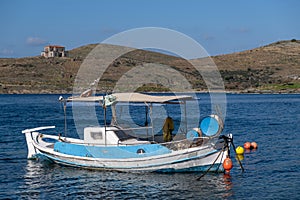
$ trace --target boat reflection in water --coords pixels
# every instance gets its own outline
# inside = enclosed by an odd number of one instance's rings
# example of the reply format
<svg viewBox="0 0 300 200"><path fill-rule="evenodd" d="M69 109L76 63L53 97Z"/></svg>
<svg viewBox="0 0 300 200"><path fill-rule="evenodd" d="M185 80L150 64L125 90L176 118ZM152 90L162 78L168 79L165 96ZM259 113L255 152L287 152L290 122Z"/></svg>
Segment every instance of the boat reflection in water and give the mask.
<svg viewBox="0 0 300 200"><path fill-rule="evenodd" d="M54 197L81 198L101 198L106 199L123 198L142 198L179 199L183 197L188 197L196 199L204 198L221 199L226 199L233 196L232 184L230 175L218 173L210 173L205 176L199 181L195 181L195 173L186 173L160 174L159 176L155 173L122 173L114 171L104 171L83 169L79 170L71 167L65 167L57 165L48 161L43 161L37 162L29 160L25 169L24 179L25 183L18 191L17 196L20 198L34 198L43 199L50 196Z"/></svg>

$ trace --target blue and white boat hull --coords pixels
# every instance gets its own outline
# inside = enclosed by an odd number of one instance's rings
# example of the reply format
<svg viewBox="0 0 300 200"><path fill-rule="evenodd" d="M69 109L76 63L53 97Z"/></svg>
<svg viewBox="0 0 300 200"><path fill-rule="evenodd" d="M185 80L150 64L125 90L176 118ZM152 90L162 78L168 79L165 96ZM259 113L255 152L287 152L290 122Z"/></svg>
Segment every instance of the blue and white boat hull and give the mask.
<svg viewBox="0 0 300 200"><path fill-rule="evenodd" d="M108 170L113 170L127 172L186 172L205 171L210 168L210 171L223 171L222 163L229 153L220 145L209 144L176 150L172 150L160 144L144 144L133 146L98 146L94 144L84 144L82 140L70 138L61 138L57 136L40 134L36 129L33 131L24 131L28 146L28 158L39 156L43 156L51 160L56 163L68 166L79 167L91 169ZM143 152L137 151L143 149Z"/></svg>

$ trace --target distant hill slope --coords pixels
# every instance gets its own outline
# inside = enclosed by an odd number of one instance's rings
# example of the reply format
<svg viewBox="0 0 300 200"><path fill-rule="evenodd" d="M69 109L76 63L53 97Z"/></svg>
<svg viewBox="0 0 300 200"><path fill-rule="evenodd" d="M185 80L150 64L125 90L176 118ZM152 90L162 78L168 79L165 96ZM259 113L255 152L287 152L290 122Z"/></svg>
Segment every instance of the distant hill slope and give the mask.
<svg viewBox="0 0 300 200"><path fill-rule="evenodd" d="M290 41L281 41L257 48L237 53L217 56L213 57L213 59L222 73L224 80L227 89L232 90L238 89L239 90L247 90L251 91L256 90L264 91L269 90L274 90L278 92L300 92L300 40L292 40Z"/></svg>
<svg viewBox="0 0 300 200"><path fill-rule="evenodd" d="M296 40L280 41L272 44L246 51L225 55L213 56L212 58L219 69L224 81L226 90L232 92L300 92L300 41ZM66 58L45 58L41 57L13 58L0 58L0 93L70 93L78 70L84 59L91 50L95 48L97 44L90 44L69 51L70 57ZM189 62L180 58L155 52L140 50L135 50L121 57L114 61L101 79L99 85L105 85L106 88L98 87L99 90L111 89L119 78L129 70L136 66L145 63L157 63L167 65L176 70L186 77L196 90L202 91L206 91L207 88L199 73L191 66ZM168 89L154 83L139 88L139 91L164 91Z"/></svg>

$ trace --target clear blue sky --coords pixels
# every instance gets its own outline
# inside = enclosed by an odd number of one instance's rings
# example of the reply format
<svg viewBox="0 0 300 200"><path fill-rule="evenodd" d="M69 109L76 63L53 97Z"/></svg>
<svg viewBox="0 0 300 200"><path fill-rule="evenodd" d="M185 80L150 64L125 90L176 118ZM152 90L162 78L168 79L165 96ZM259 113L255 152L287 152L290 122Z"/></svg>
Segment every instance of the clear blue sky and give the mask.
<svg viewBox="0 0 300 200"><path fill-rule="evenodd" d="M225 54L249 49L281 40L300 39L300 0L188 0L89 0L53 0L49 1L33 0L0 0L0 57L22 57L39 55L44 45L51 44L65 45L68 50L87 44L98 43L112 35L129 29L143 27L158 27L169 28L184 33L197 41L212 55Z"/></svg>

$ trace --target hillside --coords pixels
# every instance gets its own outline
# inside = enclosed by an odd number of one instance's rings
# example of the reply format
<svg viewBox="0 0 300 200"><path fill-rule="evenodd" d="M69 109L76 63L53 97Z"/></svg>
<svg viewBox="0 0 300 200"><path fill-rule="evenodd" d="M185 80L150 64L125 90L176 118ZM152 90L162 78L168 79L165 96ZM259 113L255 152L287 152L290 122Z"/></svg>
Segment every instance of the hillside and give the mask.
<svg viewBox="0 0 300 200"><path fill-rule="evenodd" d="M216 56L213 59L221 72L227 89L229 90L256 91L270 92L274 91L279 92L300 92L300 40L292 40L290 41L280 41L272 44L238 53Z"/></svg>
<svg viewBox="0 0 300 200"><path fill-rule="evenodd" d="M230 92L286 92L291 93L300 92L300 41L295 40L289 41L281 41L250 50L231 54L215 56L212 58L219 69L225 84L226 90ZM35 57L19 58L0 58L0 93L71 93L75 78L79 68L87 54L97 45L91 44L74 49L69 51L70 57L66 58L44 58L39 56ZM151 63L157 63L169 66L182 74L193 86L193 88L199 91L206 91L207 87L198 72L187 61L180 58L155 52L140 50L136 50L122 56L114 61L106 71L99 84L106 87L97 87L99 91L113 88L117 80L128 71L136 66ZM154 83L139 88L139 91L163 91L168 90ZM116 45L111 48L118 48Z"/></svg>

